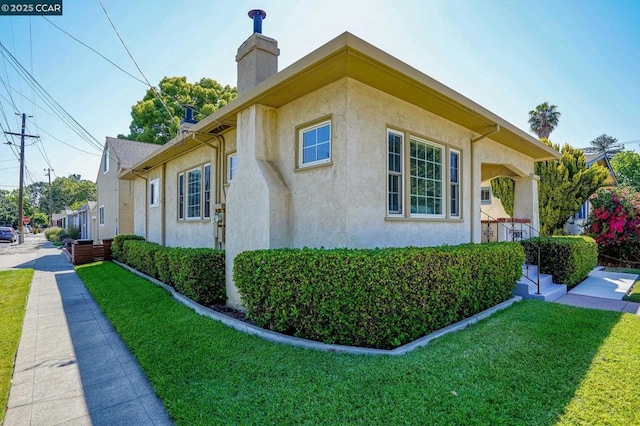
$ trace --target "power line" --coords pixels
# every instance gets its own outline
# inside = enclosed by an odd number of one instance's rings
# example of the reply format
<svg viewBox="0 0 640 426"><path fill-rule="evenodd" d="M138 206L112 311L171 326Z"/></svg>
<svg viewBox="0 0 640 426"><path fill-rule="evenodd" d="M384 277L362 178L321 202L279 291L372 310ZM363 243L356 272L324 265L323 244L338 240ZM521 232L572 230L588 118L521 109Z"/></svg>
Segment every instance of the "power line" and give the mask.
<svg viewBox="0 0 640 426"><path fill-rule="evenodd" d="M77 38L58 26L46 17L47 16L41 15L44 19L57 29L65 34L80 44L84 46L98 55L118 69L127 75L148 87L148 83L138 78L122 68L114 62L92 47Z"/></svg>
<svg viewBox="0 0 640 426"><path fill-rule="evenodd" d="M138 70L144 79L146 83L151 89L163 106L168 113L171 118L173 115L161 97L155 89L155 87L151 85L149 81L135 60L133 56L127 47L124 41L120 35L110 17L103 4L102 0L98 0L110 24L124 48Z"/></svg>

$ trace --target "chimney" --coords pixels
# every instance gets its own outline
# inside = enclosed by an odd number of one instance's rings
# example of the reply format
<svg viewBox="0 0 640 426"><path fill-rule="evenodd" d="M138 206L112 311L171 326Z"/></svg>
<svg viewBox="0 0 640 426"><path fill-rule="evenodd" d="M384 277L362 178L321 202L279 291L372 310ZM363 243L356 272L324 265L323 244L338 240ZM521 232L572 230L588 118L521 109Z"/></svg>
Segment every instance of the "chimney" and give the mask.
<svg viewBox="0 0 640 426"><path fill-rule="evenodd" d="M188 132L188 130L192 125L197 123L197 120L194 119L194 106L190 105L182 105L185 109L185 117L180 122L179 131L178 129L178 134L184 134Z"/></svg>
<svg viewBox="0 0 640 426"><path fill-rule="evenodd" d="M242 44L238 50L236 58L237 66L237 85L238 95L256 86L260 83L278 72L277 59L280 52L277 46L277 40L262 35L262 22L266 17L266 13L261 10L253 9L248 14L253 21L253 34Z"/></svg>

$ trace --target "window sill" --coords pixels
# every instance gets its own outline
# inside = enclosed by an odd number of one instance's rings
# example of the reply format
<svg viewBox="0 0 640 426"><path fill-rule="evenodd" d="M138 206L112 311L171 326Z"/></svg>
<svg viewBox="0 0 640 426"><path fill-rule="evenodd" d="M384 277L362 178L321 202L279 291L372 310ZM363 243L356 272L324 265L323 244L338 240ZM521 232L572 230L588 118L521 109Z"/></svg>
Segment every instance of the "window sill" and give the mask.
<svg viewBox="0 0 640 426"><path fill-rule="evenodd" d="M328 161L328 162L309 164L311 165L305 165L299 166L294 169L295 172L300 172L325 167L332 166L333 162L332 161Z"/></svg>
<svg viewBox="0 0 640 426"><path fill-rule="evenodd" d="M412 217L390 216L386 216L384 221L393 222L433 222L456 223L462 223L464 222L463 218L450 218L436 217L432 218L426 217Z"/></svg>

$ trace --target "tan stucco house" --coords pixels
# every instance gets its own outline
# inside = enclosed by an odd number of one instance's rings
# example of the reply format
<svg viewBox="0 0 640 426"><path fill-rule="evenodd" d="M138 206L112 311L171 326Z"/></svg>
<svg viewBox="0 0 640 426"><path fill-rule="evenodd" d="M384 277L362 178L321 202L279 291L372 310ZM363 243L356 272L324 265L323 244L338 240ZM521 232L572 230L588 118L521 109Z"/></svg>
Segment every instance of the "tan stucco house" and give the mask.
<svg viewBox="0 0 640 426"><path fill-rule="evenodd" d="M256 32L238 49L238 97L119 175L131 184L134 195L134 233L168 246L222 247L226 249L228 302L234 306L242 303L232 280L233 258L244 250L284 247L351 247L424 246L481 242L481 184L496 176L512 176L516 183L516 217L527 219L538 229L538 182L534 172L534 162L558 158L560 154L483 107L350 33L342 34L285 69L277 72L278 42Z"/></svg>
<svg viewBox="0 0 640 426"><path fill-rule="evenodd" d="M91 236L96 242L106 238L112 238L119 234L130 234L134 233L133 222L132 181L118 179L118 174L130 169L132 165L147 157L154 151L159 148L160 145L129 140L106 137L100 165L96 180L97 189L96 220Z"/></svg>

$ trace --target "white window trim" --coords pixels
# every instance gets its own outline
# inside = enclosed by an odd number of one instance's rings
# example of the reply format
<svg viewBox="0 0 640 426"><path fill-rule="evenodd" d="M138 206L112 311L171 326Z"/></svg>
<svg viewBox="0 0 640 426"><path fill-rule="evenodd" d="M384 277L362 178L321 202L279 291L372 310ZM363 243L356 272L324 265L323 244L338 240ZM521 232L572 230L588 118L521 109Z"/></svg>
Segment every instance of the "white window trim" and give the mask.
<svg viewBox="0 0 640 426"><path fill-rule="evenodd" d="M448 213L450 218L455 219L460 219L462 215L461 213L462 207L462 180L461 153L458 149L449 148L448 163L448 177L449 175L448 184L449 186L447 195L448 201ZM457 174L458 174L457 178L458 182L456 183L458 190L458 213L455 215L451 213L452 208L451 204L452 200L451 196L452 196L451 188L453 184L452 180L451 171L451 166L450 162L452 153L456 154L458 161Z"/></svg>
<svg viewBox="0 0 640 426"><path fill-rule="evenodd" d="M103 156L103 174L105 174L109 172L109 148L105 146L105 150Z"/></svg>
<svg viewBox="0 0 640 426"><path fill-rule="evenodd" d="M98 222L99 226L105 226L105 207L104 205L100 205L98 211Z"/></svg>
<svg viewBox="0 0 640 426"><path fill-rule="evenodd" d="M446 188L447 177L448 175L445 168L449 165L445 158L447 151L445 146L416 136L410 136L408 139L409 149L407 153L408 158L410 158L410 143L413 141L437 148L441 150L441 159L440 163L441 171L440 175L441 199L441 204L442 214L415 213L411 212L411 194L410 179L411 179L410 170L406 175L409 182L408 189L407 188L409 201L408 210L410 217L419 218L439 219L446 218L446 209L448 205L447 199L449 192ZM410 167L410 159L409 161L409 169Z"/></svg>
<svg viewBox="0 0 640 426"><path fill-rule="evenodd" d="M228 183L232 182L233 176L237 171L237 158L236 153L232 153L227 155L227 183ZM235 167L233 174L232 171L232 166L231 168L232 163L232 159L236 159L236 169Z"/></svg>
<svg viewBox="0 0 640 426"><path fill-rule="evenodd" d="M149 183L149 207L158 207L160 204L160 182L159 178L158 178L151 180ZM155 200L151 197L154 195L152 189L155 185L156 189L156 198Z"/></svg>
<svg viewBox="0 0 640 426"><path fill-rule="evenodd" d="M202 220L203 208L203 167L195 167L185 172L185 219L189 221L198 220ZM190 212L189 205L190 207L189 187L189 175L196 171L200 171L200 179L199 192L198 196L200 203L200 213L196 216L190 216Z"/></svg>
<svg viewBox="0 0 640 426"><path fill-rule="evenodd" d="M492 203L492 195L491 186L484 186L486 187L481 187L481 198L480 196L481 205L491 205ZM482 197L482 193L484 190L488 190L489 197L488 201L483 200Z"/></svg>
<svg viewBox="0 0 640 426"><path fill-rule="evenodd" d="M332 147L333 143L332 126L331 120L327 120L302 128L298 132L298 168L302 169L315 166L329 164L332 162ZM314 161L306 163L303 162L304 134L306 132L320 128L325 126L329 124L329 154L328 158Z"/></svg>
<svg viewBox="0 0 640 426"><path fill-rule="evenodd" d="M404 217L405 207L405 176L404 172L405 168L405 137L404 133L387 128L386 147L387 156L386 161L386 211L388 217ZM390 174L389 165L389 133L401 137L400 168L399 176L400 178L400 191L399 198L400 208L399 212L391 212L389 204L389 178Z"/></svg>

